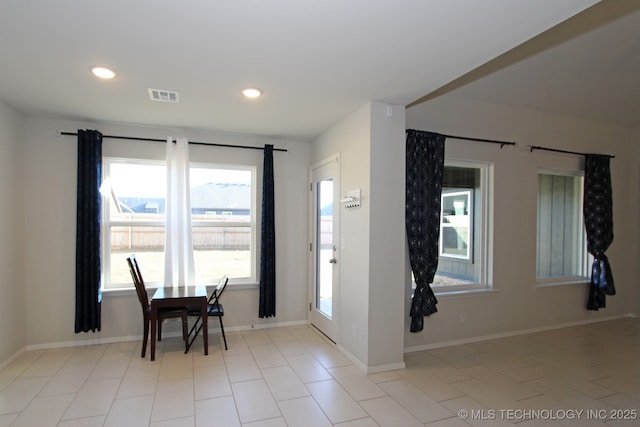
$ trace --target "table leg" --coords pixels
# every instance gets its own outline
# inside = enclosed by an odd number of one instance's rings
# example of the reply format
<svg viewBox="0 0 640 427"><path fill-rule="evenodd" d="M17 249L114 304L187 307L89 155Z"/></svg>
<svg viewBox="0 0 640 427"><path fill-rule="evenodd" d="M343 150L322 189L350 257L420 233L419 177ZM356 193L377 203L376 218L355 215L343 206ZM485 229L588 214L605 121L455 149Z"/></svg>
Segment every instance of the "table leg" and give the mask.
<svg viewBox="0 0 640 427"><path fill-rule="evenodd" d="M157 307L152 301L151 306L151 316L150 314L151 330L150 336L151 342L151 349L150 360L153 361L155 360L156 343L157 331Z"/></svg>
<svg viewBox="0 0 640 427"><path fill-rule="evenodd" d="M201 308L202 312L203 343L204 347L204 354L208 356L208 316L207 312L208 306L206 297L202 299L202 304Z"/></svg>

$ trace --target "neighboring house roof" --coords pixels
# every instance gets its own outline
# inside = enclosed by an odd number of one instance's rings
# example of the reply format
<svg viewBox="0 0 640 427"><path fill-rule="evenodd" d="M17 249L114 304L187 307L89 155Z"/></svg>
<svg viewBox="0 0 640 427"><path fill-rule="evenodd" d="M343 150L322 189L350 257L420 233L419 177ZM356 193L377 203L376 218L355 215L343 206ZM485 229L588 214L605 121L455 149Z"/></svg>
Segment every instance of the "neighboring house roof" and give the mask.
<svg viewBox="0 0 640 427"><path fill-rule="evenodd" d="M251 207L251 188L249 184L217 183L208 183L192 188L191 193L191 205L193 211L248 211ZM165 212L165 199L159 198L123 197L118 199L125 210L130 210L137 213L160 212Z"/></svg>
<svg viewBox="0 0 640 427"><path fill-rule="evenodd" d="M191 205L193 209L250 209L251 205L251 187L247 184L225 183L208 183L192 188L191 193Z"/></svg>

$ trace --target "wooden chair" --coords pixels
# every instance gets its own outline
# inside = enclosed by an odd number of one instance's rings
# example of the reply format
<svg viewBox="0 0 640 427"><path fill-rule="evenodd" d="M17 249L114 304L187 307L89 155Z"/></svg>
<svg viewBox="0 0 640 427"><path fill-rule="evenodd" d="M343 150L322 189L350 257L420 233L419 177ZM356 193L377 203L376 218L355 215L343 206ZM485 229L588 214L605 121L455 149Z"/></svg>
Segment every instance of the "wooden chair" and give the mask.
<svg viewBox="0 0 640 427"><path fill-rule="evenodd" d="M142 351L141 352L141 358L145 357L151 318L151 308L148 296L136 257L132 254L126 259L133 279L140 304L142 309L144 326ZM176 318L182 318L183 339L185 342L185 348L187 348L188 340L188 311L186 307L182 309L158 309L157 332L157 338L160 342L162 331L162 323L165 319Z"/></svg>
<svg viewBox="0 0 640 427"><path fill-rule="evenodd" d="M207 314L209 316L218 317L222 335L224 341L225 349L228 350L226 338L224 330L222 318L224 315L224 309L219 300L228 282L228 278L225 274L219 281L208 301ZM189 308L188 313L189 316L197 316L197 318L190 330L188 334L191 339L187 346L186 353L193 342L202 329L202 321L200 308L194 308Z"/></svg>

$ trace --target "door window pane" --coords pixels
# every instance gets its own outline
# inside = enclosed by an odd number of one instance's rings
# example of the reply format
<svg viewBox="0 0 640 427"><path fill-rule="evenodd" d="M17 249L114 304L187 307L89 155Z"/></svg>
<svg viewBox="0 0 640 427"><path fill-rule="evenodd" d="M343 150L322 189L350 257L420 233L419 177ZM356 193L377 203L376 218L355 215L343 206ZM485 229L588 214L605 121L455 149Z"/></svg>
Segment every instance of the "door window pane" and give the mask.
<svg viewBox="0 0 640 427"><path fill-rule="evenodd" d="M329 317L332 316L333 265L330 260L333 258L333 197L334 184L332 179L327 179L317 183L317 198L316 203L317 209L316 216L319 220L317 221L316 240L319 246L317 253L316 266L317 264L316 308Z"/></svg>

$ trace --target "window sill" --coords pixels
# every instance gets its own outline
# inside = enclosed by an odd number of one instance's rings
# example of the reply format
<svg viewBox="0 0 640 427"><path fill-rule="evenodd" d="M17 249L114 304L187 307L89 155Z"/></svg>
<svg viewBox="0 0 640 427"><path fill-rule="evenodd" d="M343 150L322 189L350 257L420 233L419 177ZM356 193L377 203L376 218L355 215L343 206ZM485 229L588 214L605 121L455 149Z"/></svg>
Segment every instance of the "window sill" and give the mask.
<svg viewBox="0 0 640 427"><path fill-rule="evenodd" d="M130 288L121 288L103 289L102 292L103 296L113 297L124 296L136 295L135 289L132 287Z"/></svg>
<svg viewBox="0 0 640 427"><path fill-rule="evenodd" d="M586 285L590 283L590 279L586 278L578 278L576 279L572 279L562 280L550 282L537 282L534 288L552 288L560 286L577 285Z"/></svg>
<svg viewBox="0 0 640 427"><path fill-rule="evenodd" d="M135 288L133 287L128 287L126 288L119 288L103 289L102 293L105 296L123 296L136 295ZM251 282L245 283L229 283L226 290L251 290L259 288L259 283ZM159 286L148 286L147 288L150 298L152 295ZM214 283L209 283L204 285L211 289L217 285Z"/></svg>
<svg viewBox="0 0 640 427"><path fill-rule="evenodd" d="M434 291L437 298L441 298L445 299L458 297L473 296L482 296L495 294L499 293L499 290L492 288L481 288L477 289L465 289L445 291Z"/></svg>

